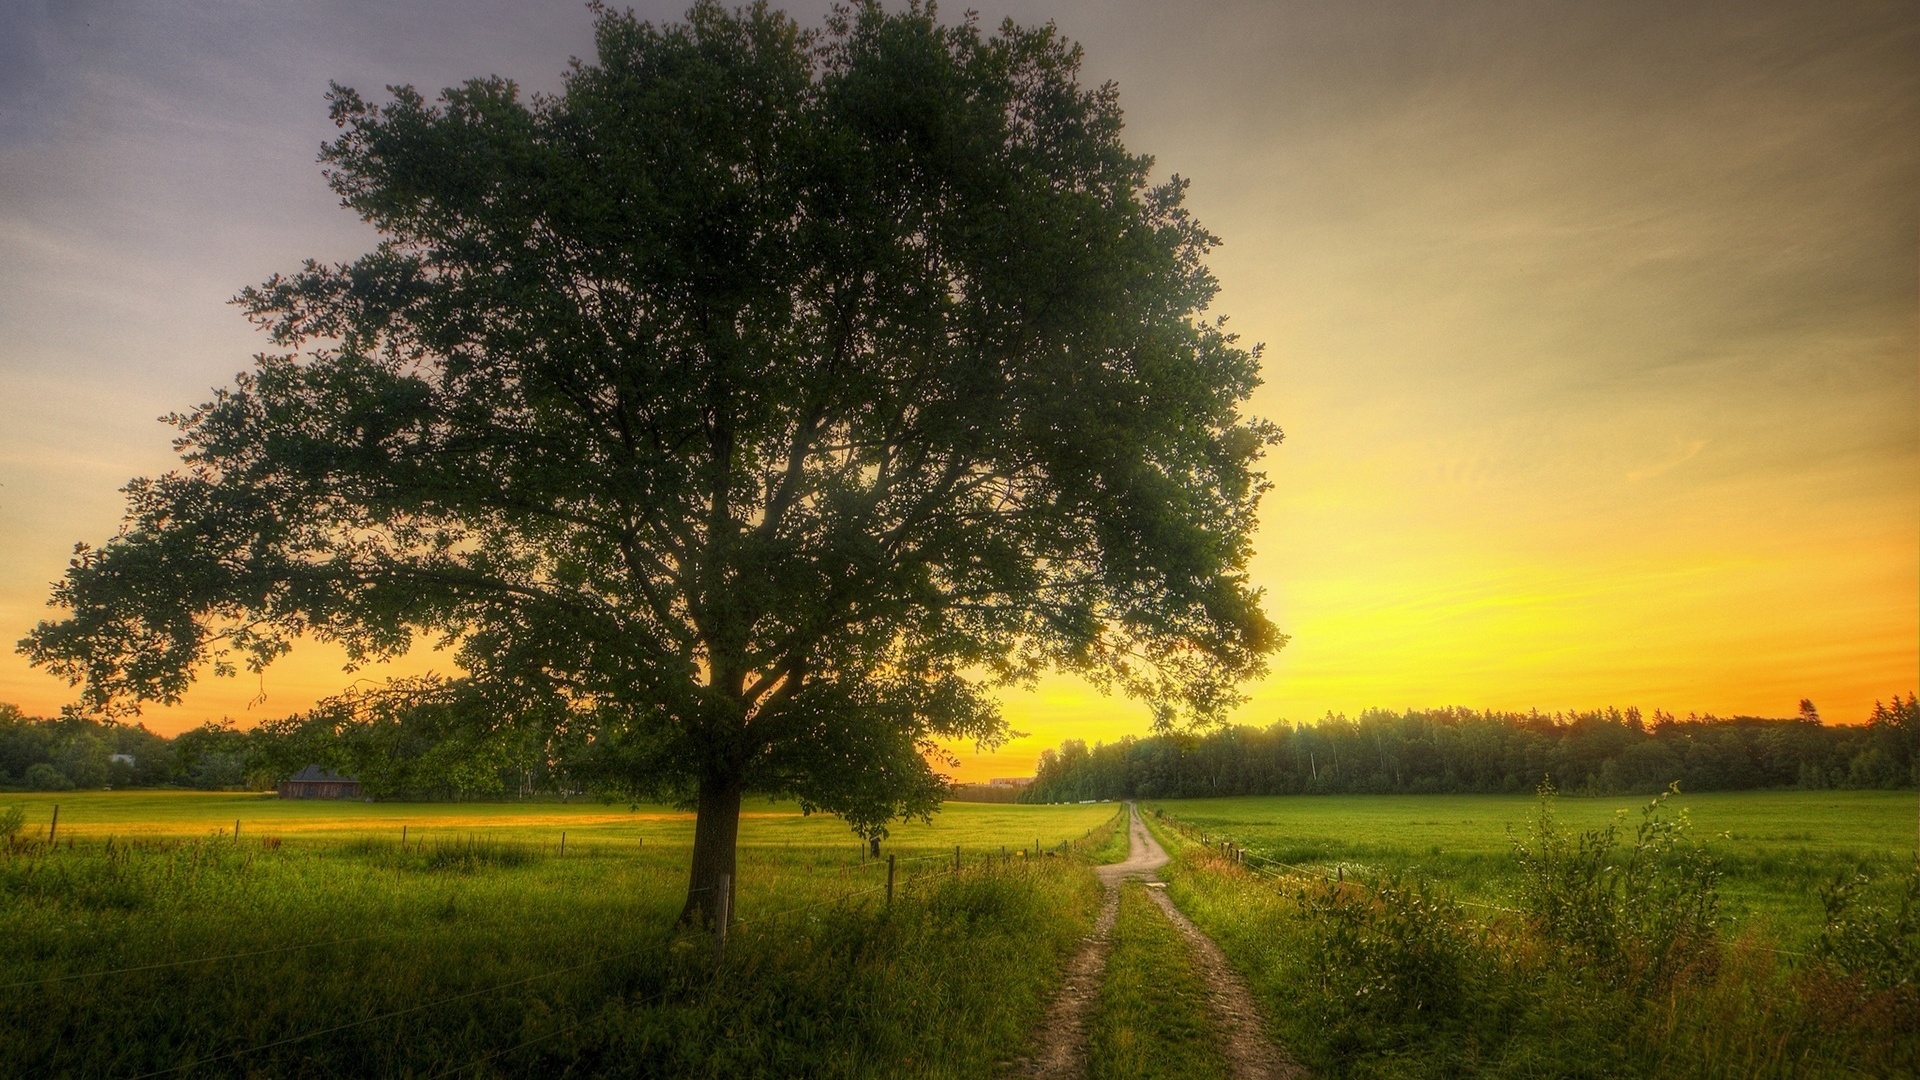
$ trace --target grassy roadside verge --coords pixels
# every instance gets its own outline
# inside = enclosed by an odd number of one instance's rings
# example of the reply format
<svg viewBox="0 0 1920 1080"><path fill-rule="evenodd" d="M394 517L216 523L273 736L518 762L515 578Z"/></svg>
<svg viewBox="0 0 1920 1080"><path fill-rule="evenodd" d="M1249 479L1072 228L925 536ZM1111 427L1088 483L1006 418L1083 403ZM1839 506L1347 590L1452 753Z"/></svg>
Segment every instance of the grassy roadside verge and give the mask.
<svg viewBox="0 0 1920 1080"><path fill-rule="evenodd" d="M1228 1077L1229 1069L1207 1014L1206 987L1191 958L1187 943L1137 883L1128 883L1123 889L1107 967L1087 1037L1090 1080L1207 1080Z"/></svg>
<svg viewBox="0 0 1920 1080"><path fill-rule="evenodd" d="M1637 938L1587 919L1617 939L1569 936L1567 922L1470 910L1415 882L1384 880L1373 890L1308 881L1278 882L1253 874L1158 822L1142 813L1175 860L1162 873L1177 904L1217 942L1262 1003L1275 1035L1317 1074L1336 1077L1555 1076L1807 1077L1911 1074L1920 1064L1920 1033L1912 1022L1914 991L1826 963L1795 962L1754 937L1691 939L1646 932ZM1657 914L1679 907L1682 896L1656 875L1652 893L1632 910ZM1886 927L1855 927L1859 941L1898 947ZM1592 900L1571 896L1575 916ZM1611 940L1614 953L1595 951Z"/></svg>
<svg viewBox="0 0 1920 1080"><path fill-rule="evenodd" d="M1120 803L1113 817L1093 831L1085 843L1086 856L1091 865L1103 865L1121 861L1128 857L1130 849L1127 804Z"/></svg>

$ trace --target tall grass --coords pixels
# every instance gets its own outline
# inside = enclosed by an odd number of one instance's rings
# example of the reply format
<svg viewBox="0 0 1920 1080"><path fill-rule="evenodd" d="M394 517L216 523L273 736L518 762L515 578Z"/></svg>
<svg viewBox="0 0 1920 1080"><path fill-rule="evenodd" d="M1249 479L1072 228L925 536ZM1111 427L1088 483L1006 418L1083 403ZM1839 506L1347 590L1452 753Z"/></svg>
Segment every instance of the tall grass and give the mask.
<svg viewBox="0 0 1920 1080"><path fill-rule="evenodd" d="M1156 829L1178 854L1168 875L1176 898L1218 941L1264 1001L1278 1034L1316 1071L1333 1077L1906 1076L1920 1069L1920 999L1912 982L1916 904L1855 904L1853 897L1879 892L1837 890L1830 901L1826 949L1796 956L1754 931L1728 938L1717 916L1719 873L1713 859L1663 799L1648 806L1630 837L1615 825L1576 832L1558 821L1551 799L1543 800L1531 830L1512 844L1510 876L1522 883L1511 906L1458 901L1418 877L1264 877L1164 827ZM1920 883L1909 883L1905 893L1920 899Z"/></svg>
<svg viewBox="0 0 1920 1080"><path fill-rule="evenodd" d="M273 835L146 838L83 837L74 848L28 838L0 855L0 1069L8 1075L131 1076L199 1062L183 1076L425 1077L460 1068L460 1075L979 1076L1019 1050L1067 955L1089 928L1099 897L1081 852L1110 838L1111 823L1087 837L1077 818L1057 857L1000 856L998 846L963 849L961 873L946 856L900 861L892 906L872 886L884 881L884 866L847 864L847 852L796 845L742 850L739 924L717 963L710 935L675 930L687 850L670 844L552 845L513 836L447 835L400 844L396 836L282 844Z"/></svg>
<svg viewBox="0 0 1920 1080"><path fill-rule="evenodd" d="M1454 899L1511 906L1521 884L1521 863L1512 856L1509 828L1525 836L1538 807L1532 796L1403 796L1254 797L1156 802L1165 812L1197 827L1227 835L1261 855L1289 863L1332 867L1344 865L1370 879L1394 873L1428 882ZM1694 839L1711 855L1719 875L1716 885L1720 916L1763 934L1796 951L1811 951L1824 924L1820 890L1839 876L1867 873L1875 900L1892 896L1905 869L1915 861L1913 795L1895 792L1770 791L1681 795L1667 800L1668 808L1688 811ZM1625 840L1647 798L1562 797L1555 801L1554 816L1572 831L1596 830L1619 820Z"/></svg>
<svg viewBox="0 0 1920 1080"><path fill-rule="evenodd" d="M1088 1070L1091 1080L1210 1080L1231 1075L1218 1035L1208 1015L1206 985L1182 936L1136 882L1123 888L1109 956L1088 1031Z"/></svg>

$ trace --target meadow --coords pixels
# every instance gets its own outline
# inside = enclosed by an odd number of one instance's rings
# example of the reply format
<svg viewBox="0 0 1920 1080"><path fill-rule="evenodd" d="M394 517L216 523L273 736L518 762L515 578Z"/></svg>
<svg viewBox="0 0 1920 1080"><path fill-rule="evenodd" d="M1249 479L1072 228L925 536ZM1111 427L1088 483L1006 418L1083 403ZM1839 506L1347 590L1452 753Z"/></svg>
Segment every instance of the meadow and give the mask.
<svg viewBox="0 0 1920 1080"><path fill-rule="evenodd" d="M0 799L26 815L0 864L0 1060L27 1076L492 1076L530 1073L720 1076L980 1076L1020 1050L1056 979L1060 957L1086 932L1098 897L1085 860L1110 857L1116 807L951 804L928 823L900 824L882 847L896 862L895 899L886 902L886 861L868 859L842 822L773 803L750 805L742 825L736 923L719 964L709 935L674 929L684 890L692 818L665 808L586 803L430 804L284 802L254 795L129 792ZM56 801L59 831L45 844Z"/></svg>
<svg viewBox="0 0 1920 1080"><path fill-rule="evenodd" d="M1508 905L1518 885L1513 840L1524 839L1540 807L1535 797L1508 795L1326 795L1152 801L1145 804L1207 832L1227 837L1257 856L1328 872L1339 866L1366 879L1391 874L1422 878L1459 899ZM1801 949L1820 931L1823 914L1819 890L1841 876L1864 873L1882 889L1893 889L1915 858L1917 801L1913 791L1829 791L1683 793L1669 801L1671 811L1687 815L1694 834L1720 866L1722 912L1732 929L1760 931ZM1555 800L1554 813L1567 828L1586 831L1618 821L1630 831L1648 797L1561 797Z"/></svg>
<svg viewBox="0 0 1920 1080"><path fill-rule="evenodd" d="M1248 979L1275 1035L1319 1075L1349 1077L1814 1077L1915 1075L1920 1069L1920 879L1913 852L1914 793L1768 792L1670 798L1649 814L1646 800L1555 799L1543 828L1540 800L1467 796L1281 797L1160 802L1148 806L1148 822L1171 854L1170 894Z"/></svg>
<svg viewBox="0 0 1920 1080"><path fill-rule="evenodd" d="M693 820L672 808L596 802L400 803L283 801L250 793L130 792L0 796L22 819L0 856L0 1058L15 1075L480 1077L530 1075L977 1077L1000 1075L1023 1050L1100 903L1089 866L1125 856L1117 806L950 803L930 821L901 823L885 841L896 885L839 820L760 800L745 807L735 925L719 960L710 934L677 929ZM1144 803L1142 811L1175 860L1165 871L1174 900L1217 941L1264 1005L1273 1035L1322 1076L1881 1076L1920 1066L1913 982L1920 910L1899 907L1912 862L1912 793L1767 792L1675 797L1660 812L1679 826L1638 877L1619 879L1645 799L1558 798L1552 809L1564 837L1620 821L1621 846L1609 852L1566 846L1545 878L1514 852L1515 839L1538 850L1538 800L1487 796L1253 797ZM1091 1075L1111 1078L1225 1075L1192 958L1137 885L1127 887L1089 1035ZM1837 932L1823 901L1834 880L1864 874L1854 905L1881 913Z"/></svg>

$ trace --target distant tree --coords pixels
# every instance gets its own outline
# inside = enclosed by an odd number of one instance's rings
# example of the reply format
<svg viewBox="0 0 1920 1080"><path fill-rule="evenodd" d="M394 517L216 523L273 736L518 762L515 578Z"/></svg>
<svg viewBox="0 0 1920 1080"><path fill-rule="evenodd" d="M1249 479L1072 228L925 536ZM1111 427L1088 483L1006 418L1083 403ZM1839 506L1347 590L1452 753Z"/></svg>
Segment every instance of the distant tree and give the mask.
<svg viewBox="0 0 1920 1080"><path fill-rule="evenodd" d="M245 784L252 758L249 733L238 730L230 720L209 722L176 736L173 741L172 781L181 786L209 790L240 787Z"/></svg>
<svg viewBox="0 0 1920 1080"><path fill-rule="evenodd" d="M251 732L256 769L275 782L310 764L321 764L354 776L372 798L471 798L503 795L526 775L553 764L540 758L541 743L529 737L537 717L508 703L489 700L471 681L429 677L396 681L383 688L350 692L323 702L307 713L262 723Z"/></svg>
<svg viewBox="0 0 1920 1080"><path fill-rule="evenodd" d="M109 751L104 741L90 732L72 732L64 739L54 764L76 787L92 789L106 786L109 776Z"/></svg>
<svg viewBox="0 0 1920 1080"><path fill-rule="evenodd" d="M50 763L41 762L31 766L25 773L24 782L28 788L38 791L62 791L73 790L76 786L73 781Z"/></svg>
<svg viewBox="0 0 1920 1080"><path fill-rule="evenodd" d="M732 875L741 798L748 789L786 793L876 836L894 816L930 812L944 787L929 758L939 740L1004 738L991 687L1055 666L1146 699L1162 722L1217 716L1280 641L1245 576L1265 450L1280 434L1237 411L1257 382L1256 358L1202 313L1217 289L1202 260L1214 240L1181 208L1184 182L1149 183L1150 161L1125 149L1115 89L1078 85L1079 51L1047 28L942 26L929 8L858 5L811 33L763 6L735 12L704 2L665 28L601 10L595 62L575 66L557 95L524 102L506 79L474 80L430 103L409 87L381 106L336 86L331 116L345 132L321 154L334 191L382 235L378 248L348 265L313 264L245 291L237 301L280 349L177 423L183 470L130 484L127 525L99 550L82 547L54 597L71 615L41 624L21 645L34 662L82 684L91 708L176 700L200 668L264 667L304 633L341 643L356 661L402 653L423 632L452 647L475 682L541 713L587 746L601 780L698 807L686 917L709 917L721 875Z"/></svg>
<svg viewBox="0 0 1920 1080"><path fill-rule="evenodd" d="M1657 793L1678 779L1686 791L1770 788L1895 787L1920 783L1920 708L1911 694L1876 706L1865 724L1823 725L1795 719L1696 717L1683 722L1656 710L1654 725L1634 727L1635 709L1542 715L1448 709L1362 712L1356 721L1333 713L1313 724L1229 728L1198 735L1171 733L1088 746L1076 739L1040 754L1035 780L1021 791L1021 801L1043 802L1098 798L1198 797L1232 794L1518 792L1548 776L1588 794Z"/></svg>

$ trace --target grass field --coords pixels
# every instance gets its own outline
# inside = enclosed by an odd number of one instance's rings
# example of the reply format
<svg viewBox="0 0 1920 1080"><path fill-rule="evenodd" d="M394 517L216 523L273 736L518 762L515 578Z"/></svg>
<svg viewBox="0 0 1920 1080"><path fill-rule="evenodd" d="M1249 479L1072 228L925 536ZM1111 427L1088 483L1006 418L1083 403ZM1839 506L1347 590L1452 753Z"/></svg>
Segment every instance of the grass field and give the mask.
<svg viewBox="0 0 1920 1080"><path fill-rule="evenodd" d="M132 792L0 799L28 810L23 836L44 838L56 800L61 810L56 844L16 843L0 864L0 1060L23 1075L135 1076L202 1062L175 1075L377 1076L520 1075L531 1071L682 1076L979 1076L1021 1048L1058 975L1059 959L1087 930L1098 895L1081 855L1033 858L1031 847L1110 847L1115 808L951 804L930 823L899 826L884 847L899 860L895 903L884 903L885 863L866 860L843 823L769 803L750 808L742 829L736 924L724 964L713 964L711 938L673 930L684 889L692 819L660 808L570 804L394 804L283 802L254 796ZM960 845L964 874L952 872L953 846Z"/></svg>
<svg viewBox="0 0 1920 1080"><path fill-rule="evenodd" d="M885 872L837 819L751 802L742 824L736 926L721 963L707 934L677 931L693 821L669 808L578 802L439 804L304 802L241 794L124 792L2 796L26 821L0 858L0 1062L17 1075L483 1077L529 1075L990 1077L1021 1051L1099 904L1088 865L1125 856L1116 807L951 803L930 822L898 825L883 847L897 859L896 899L884 901ZM1326 1076L1878 1075L1917 1061L1907 991L1877 991L1851 974L1794 957L1820 929L1819 886L1836 874L1865 869L1888 897L1912 858L1913 794L1781 792L1679 798L1724 873L1716 943L1660 977L1622 974L1538 935L1531 923L1451 901L1521 904L1508 830L1525 837L1535 799L1459 796L1240 798L1149 805L1272 859L1346 873L1349 885L1314 896L1233 865L1161 823L1172 896L1217 941L1265 1004L1277 1036ZM1211 1075L1222 1067L1192 965L1172 928L1130 887L1089 1033L1095 1076ZM1560 799L1555 812L1570 830L1602 826L1624 810L1629 835L1643 800ZM1398 877L1435 890L1371 893L1351 883ZM57 802L57 842L43 842Z"/></svg>
<svg viewBox="0 0 1920 1080"><path fill-rule="evenodd" d="M411 838L479 832L502 839L555 844L562 830L574 841L623 846L631 842L691 843L693 815L656 805L607 804L595 800L512 802L426 803L280 799L270 794L164 791L0 793L0 806L21 806L27 811L27 829L44 831L59 806L59 834L100 841L106 837L195 838L230 834L237 819L245 837L274 836L289 842L396 836L405 825ZM997 847L1003 843L1052 845L1116 814L1115 805L1038 806L953 802L927 822L894 823L886 850L919 854L960 843L965 848ZM743 808L742 848L805 846L859 861L862 846L839 818L828 815L802 815L792 804L749 798Z"/></svg>
<svg viewBox="0 0 1920 1080"><path fill-rule="evenodd" d="M1506 825L1526 841L1536 801L1450 796L1253 798L1161 803L1170 820L1147 819L1175 859L1165 873L1173 900L1216 940L1262 1002L1274 1034L1319 1075L1342 1077L1839 1077L1916 1075L1920 1064L1920 929L1911 838L1914 794L1781 792L1685 798L1695 832L1726 875L1716 879L1682 846L1643 865L1654 868L1625 889L1605 885L1629 859L1638 812L1623 821L1623 845L1608 852L1567 847L1547 879L1529 876L1510 849ZM1818 884L1860 869L1872 876L1879 906L1829 930L1838 951L1823 954L1814 943L1825 923ZM1566 835L1607 824L1625 801L1561 799L1554 808ZM1275 879L1221 853L1219 837L1308 870ZM1216 842L1202 845L1172 821L1205 829ZM1690 910L1707 912L1705 924L1667 918ZM1344 883L1317 876L1338 867Z"/></svg>
<svg viewBox="0 0 1920 1080"><path fill-rule="evenodd" d="M1424 877L1465 899L1510 903L1515 885L1510 835L1524 838L1539 805L1531 796L1421 795L1347 796L1343 795L1164 800L1149 804L1189 824L1226 837L1267 858L1324 869L1342 865L1366 878L1394 872ZM1818 930L1822 912L1818 889L1839 875L1859 871L1892 883L1915 858L1917 799L1913 792L1833 791L1773 791L1681 795L1670 804L1689 815L1694 832L1721 865L1723 910L1736 927L1750 925L1799 945ZM1593 829L1618 819L1629 834L1647 798L1580 798L1563 796L1555 801L1555 814L1571 829Z"/></svg>

